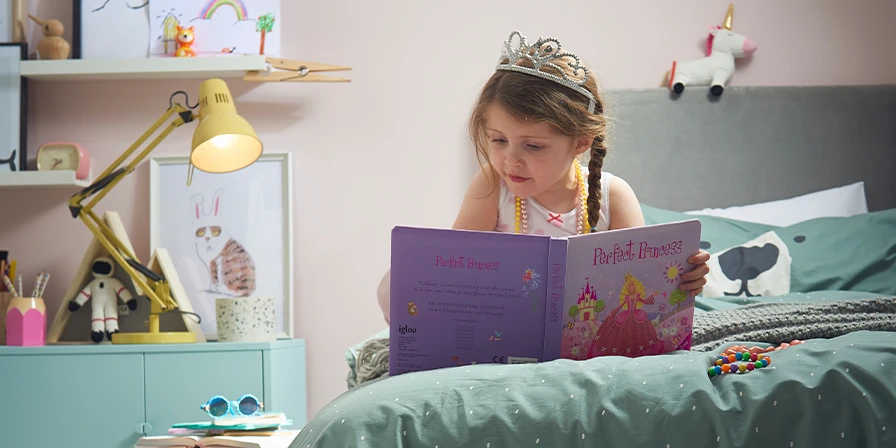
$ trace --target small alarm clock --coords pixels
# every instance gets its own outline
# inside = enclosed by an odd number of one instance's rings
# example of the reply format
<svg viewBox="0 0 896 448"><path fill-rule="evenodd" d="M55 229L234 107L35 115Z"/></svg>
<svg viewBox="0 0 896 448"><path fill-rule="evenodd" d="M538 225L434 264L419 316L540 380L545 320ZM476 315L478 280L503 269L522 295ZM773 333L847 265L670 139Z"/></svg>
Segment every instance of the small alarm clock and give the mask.
<svg viewBox="0 0 896 448"><path fill-rule="evenodd" d="M53 142L42 145L39 149L37 155L37 167L39 171L62 170L69 170L75 172L75 178L79 180L86 180L90 172L90 157L87 151L80 144L69 142Z"/></svg>

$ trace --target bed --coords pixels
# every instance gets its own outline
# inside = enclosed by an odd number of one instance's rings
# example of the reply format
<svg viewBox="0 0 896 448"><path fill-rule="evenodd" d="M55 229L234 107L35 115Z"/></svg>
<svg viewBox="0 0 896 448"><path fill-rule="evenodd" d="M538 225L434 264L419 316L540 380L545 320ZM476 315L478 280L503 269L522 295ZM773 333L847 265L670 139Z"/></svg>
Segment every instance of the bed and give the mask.
<svg viewBox="0 0 896 448"><path fill-rule="evenodd" d="M701 247L713 254L710 283L696 302L692 350L638 358L608 356L582 361L561 360L529 365L472 365L388 377L381 368L388 357L388 331L373 335L346 350L348 390L319 411L300 432L292 447L392 447L647 446L673 448L686 446L865 447L896 446L896 175L896 126L896 86L845 86L841 87L729 87L718 100L695 91L676 99L665 89L611 91L605 95L614 118L611 130L611 153L604 168L627 179L638 193L647 224L697 218L703 223ZM710 376L707 371L727 346L779 346L796 340L804 341L772 353L770 366L743 374Z"/></svg>

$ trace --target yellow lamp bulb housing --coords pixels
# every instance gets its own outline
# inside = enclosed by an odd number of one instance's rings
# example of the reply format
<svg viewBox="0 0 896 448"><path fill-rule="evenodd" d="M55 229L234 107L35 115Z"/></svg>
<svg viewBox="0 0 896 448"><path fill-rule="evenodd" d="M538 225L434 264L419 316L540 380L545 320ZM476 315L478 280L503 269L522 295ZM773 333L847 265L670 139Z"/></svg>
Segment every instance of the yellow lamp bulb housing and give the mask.
<svg viewBox="0 0 896 448"><path fill-rule="evenodd" d="M199 170L211 173L225 173L240 170L255 162L262 154L262 144L251 125L237 113L229 88L223 80L215 78L203 81L199 89L199 123L193 135L190 162Z"/></svg>

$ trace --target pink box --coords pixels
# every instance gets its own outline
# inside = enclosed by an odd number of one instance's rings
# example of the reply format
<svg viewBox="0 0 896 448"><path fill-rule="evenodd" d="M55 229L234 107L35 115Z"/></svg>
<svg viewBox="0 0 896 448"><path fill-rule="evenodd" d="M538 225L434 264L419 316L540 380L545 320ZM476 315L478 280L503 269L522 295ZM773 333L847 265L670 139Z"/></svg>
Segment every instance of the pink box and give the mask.
<svg viewBox="0 0 896 448"><path fill-rule="evenodd" d="M42 298L22 297L14 297L10 301L6 311L6 346L41 346L46 345L46 311L45 304Z"/></svg>

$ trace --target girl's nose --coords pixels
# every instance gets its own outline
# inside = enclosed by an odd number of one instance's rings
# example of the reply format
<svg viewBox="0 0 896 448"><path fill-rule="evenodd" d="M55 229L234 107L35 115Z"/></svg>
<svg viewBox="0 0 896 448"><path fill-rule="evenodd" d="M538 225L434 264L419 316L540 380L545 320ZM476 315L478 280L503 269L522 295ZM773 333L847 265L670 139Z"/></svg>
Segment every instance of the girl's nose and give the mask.
<svg viewBox="0 0 896 448"><path fill-rule="evenodd" d="M522 150L520 148L512 147L508 149L507 155L507 159L512 166L516 167L521 166L522 162L521 152Z"/></svg>

